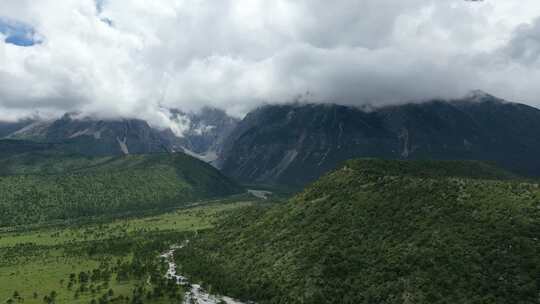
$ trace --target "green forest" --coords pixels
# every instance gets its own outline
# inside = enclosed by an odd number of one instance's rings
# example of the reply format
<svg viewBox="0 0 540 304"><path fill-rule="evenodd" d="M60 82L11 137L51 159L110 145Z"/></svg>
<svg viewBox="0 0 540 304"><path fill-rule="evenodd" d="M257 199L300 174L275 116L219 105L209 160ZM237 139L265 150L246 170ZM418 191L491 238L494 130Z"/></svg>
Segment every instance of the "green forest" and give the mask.
<svg viewBox="0 0 540 304"><path fill-rule="evenodd" d="M501 170L476 162L416 162L373 160L348 161L343 167L325 176L285 203L271 207L250 207L234 213L219 221L215 228L193 239L187 247L177 251L175 256L183 272L195 280L203 281L207 288L246 300L264 303L537 303L540 287L540 190L538 184L524 182Z"/></svg>
<svg viewBox="0 0 540 304"><path fill-rule="evenodd" d="M0 179L0 295L9 303L125 303L140 304L183 303L187 289L164 277L168 265L158 257L174 245L186 244L173 252L179 272L211 293L230 296L248 302L269 303L537 303L540 287L540 186L534 182L485 163L474 161L404 161L373 159L351 160L295 195L282 200L279 193L266 200L251 196L240 186L209 165L184 154L133 155L118 157L87 157L46 151L0 157L5 166Z"/></svg>
<svg viewBox="0 0 540 304"><path fill-rule="evenodd" d="M0 226L12 226L34 223L42 223L54 220L70 220L82 217L174 207L190 202L241 193L243 189L207 164L182 153L172 154L137 155L118 157L91 158L68 156L59 156L45 160L38 155L32 154L2 160L11 165L3 167L12 174L0 176Z"/></svg>

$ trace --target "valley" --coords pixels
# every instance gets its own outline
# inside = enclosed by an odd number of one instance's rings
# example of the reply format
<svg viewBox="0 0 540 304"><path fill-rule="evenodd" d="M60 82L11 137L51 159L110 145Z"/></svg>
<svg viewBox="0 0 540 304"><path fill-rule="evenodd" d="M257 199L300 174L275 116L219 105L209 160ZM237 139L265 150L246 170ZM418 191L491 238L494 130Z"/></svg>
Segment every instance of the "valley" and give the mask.
<svg viewBox="0 0 540 304"><path fill-rule="evenodd" d="M0 283L0 297L7 303L132 303L238 304L243 303L445 303L449 299L458 303L507 302L516 298L527 304L536 299L537 278L540 273L537 236L540 228L540 187L536 180L481 161L469 160L397 160L374 158L350 159L301 190L295 184L240 184L209 164L181 152L100 156L80 155L55 145L9 140L0 142L6 148L0 156Z"/></svg>
<svg viewBox="0 0 540 304"><path fill-rule="evenodd" d="M433 102L382 108L375 111L336 105L270 105L251 112L241 121L225 118L223 112L206 110L206 119L176 111L175 120L190 115L192 130L183 138L176 138L172 130L160 132L143 122L127 120L103 121L67 116L45 124L34 122L0 141L0 303L19 303L131 303L239 304L318 303L506 303L516 299L521 303L536 303L540 272L537 236L540 231L540 193L533 156L540 147L540 138L533 133L517 138L517 133L536 129L538 110L483 95L474 101ZM492 112L492 121L479 122L486 112ZM219 125L220 131L208 126L211 122ZM216 157L201 159L206 152ZM500 149L498 142L510 143ZM9 126L9 132L22 126Z"/></svg>
<svg viewBox="0 0 540 304"><path fill-rule="evenodd" d="M177 285L165 277L167 264L158 256L172 245L193 237L202 231L212 228L216 220L229 212L264 202L208 164L183 153L162 153L116 156L92 156L76 154L57 145L42 144L16 140L0 141L4 148L0 154L0 293L1 303L175 303L184 303L187 287Z"/></svg>
<svg viewBox="0 0 540 304"><path fill-rule="evenodd" d="M20 302L23 298L25 303L43 303L45 296L55 295L49 303L93 303L103 303L102 297L106 294L107 302L132 303L134 292L143 293L140 297L146 303L182 303L184 291L179 285L175 292L175 297L171 298L165 283L161 281L165 274L164 265L160 263L159 255L171 245L192 237L201 231L211 228L217 219L232 211L254 205L254 201L246 200L238 202L224 200L205 203L198 207L188 207L156 215L140 216L111 220L103 220L100 224L60 225L56 226L34 227L29 230L12 231L4 228L0 233L0 297L2 301L12 299L13 303ZM91 278L99 270L107 273L105 277ZM87 273L90 279L81 279L81 273ZM134 269L139 269L137 273L133 273ZM163 294L155 292L160 289Z"/></svg>
<svg viewBox="0 0 540 304"><path fill-rule="evenodd" d="M160 0L0 0L0 304L540 304L540 0L351 0L329 1L297 0L262 1Z"/></svg>
<svg viewBox="0 0 540 304"><path fill-rule="evenodd" d="M506 303L517 298L525 304L535 300L540 272L537 236L540 231L540 189L534 175L522 174L521 165L501 166L496 155L478 151L492 147L479 130L476 135L477 148L472 138L464 149L437 148L433 136L419 142L419 131L426 132L424 123L408 131L405 146L408 153L397 157L391 153L402 137L386 130L402 113L453 111L459 106L434 103L370 113L347 107L306 105L262 108L254 125L249 114L234 130L228 129L230 137L213 142L193 138L187 153L178 152L187 141L176 141L177 147L167 152L94 154L108 144L106 140L84 154L88 133L76 131L74 138L55 142L32 139L0 139L0 301L7 303L132 303L238 304L243 303L448 303ZM431 124L449 143L454 130L448 117L439 113ZM510 114L521 107L490 100L476 104ZM69 118L43 134L63 134L62 126L94 125L91 121L76 122ZM204 154L205 147L222 154L211 164L197 158L192 149ZM268 114L289 120L278 128L264 123ZM321 121L307 127L301 125L305 115ZM534 138L522 143L532 148L522 155L532 154L537 145ZM365 120L361 128L368 141L358 139L359 116ZM480 152L490 161L466 160ZM283 128L288 128L286 140L274 134ZM291 151L283 143L300 145ZM359 144L365 152L358 152L352 142ZM384 111L386 126L379 125ZM378 148L370 150L372 138ZM374 158L347 158L366 155Z"/></svg>

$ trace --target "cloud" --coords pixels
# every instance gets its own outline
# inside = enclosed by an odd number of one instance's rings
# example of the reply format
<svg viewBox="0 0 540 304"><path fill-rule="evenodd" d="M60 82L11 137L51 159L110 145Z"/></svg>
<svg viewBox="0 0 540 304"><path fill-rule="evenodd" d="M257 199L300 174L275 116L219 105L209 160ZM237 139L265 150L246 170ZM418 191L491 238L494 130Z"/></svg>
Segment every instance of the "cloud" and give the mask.
<svg viewBox="0 0 540 304"><path fill-rule="evenodd" d="M34 36L37 32L41 43L26 47L6 42L6 37L13 34L0 30L0 114L0 118L39 113L62 113L66 111L76 111L104 117L137 117L149 120L156 125L168 126L172 123L163 108L177 108L187 111L213 105L239 117L262 103L290 101L301 94L312 101L379 105L438 97L449 98L461 96L474 89L481 89L505 98L538 105L540 70L538 63L540 43L540 4L535 0L514 1L492 0L473 2L458 0L345 0L330 4L323 0L301 1L226 0L220 1L178 0L131 1L109 0L71 0L59 1L3 0L0 6L2 20L11 20Z"/></svg>

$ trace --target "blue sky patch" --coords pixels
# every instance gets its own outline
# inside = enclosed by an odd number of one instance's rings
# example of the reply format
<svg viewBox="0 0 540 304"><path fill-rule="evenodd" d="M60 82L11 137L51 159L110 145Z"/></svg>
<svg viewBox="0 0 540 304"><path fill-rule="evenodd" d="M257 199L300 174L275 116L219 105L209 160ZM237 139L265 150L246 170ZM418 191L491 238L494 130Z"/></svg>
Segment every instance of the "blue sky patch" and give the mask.
<svg viewBox="0 0 540 304"><path fill-rule="evenodd" d="M42 42L40 38L35 29L31 26L22 22L6 18L0 17L0 31L5 37L5 42L24 47L28 47Z"/></svg>

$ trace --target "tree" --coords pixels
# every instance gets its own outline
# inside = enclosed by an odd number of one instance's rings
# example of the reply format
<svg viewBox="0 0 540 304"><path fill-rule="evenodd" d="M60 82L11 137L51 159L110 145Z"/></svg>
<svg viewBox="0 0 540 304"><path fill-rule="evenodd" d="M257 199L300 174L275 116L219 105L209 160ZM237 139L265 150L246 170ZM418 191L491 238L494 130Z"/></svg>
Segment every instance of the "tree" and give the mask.
<svg viewBox="0 0 540 304"><path fill-rule="evenodd" d="M48 303L46 304L50 304L54 302L54 301L49 295L45 295L43 298L43 302Z"/></svg>

